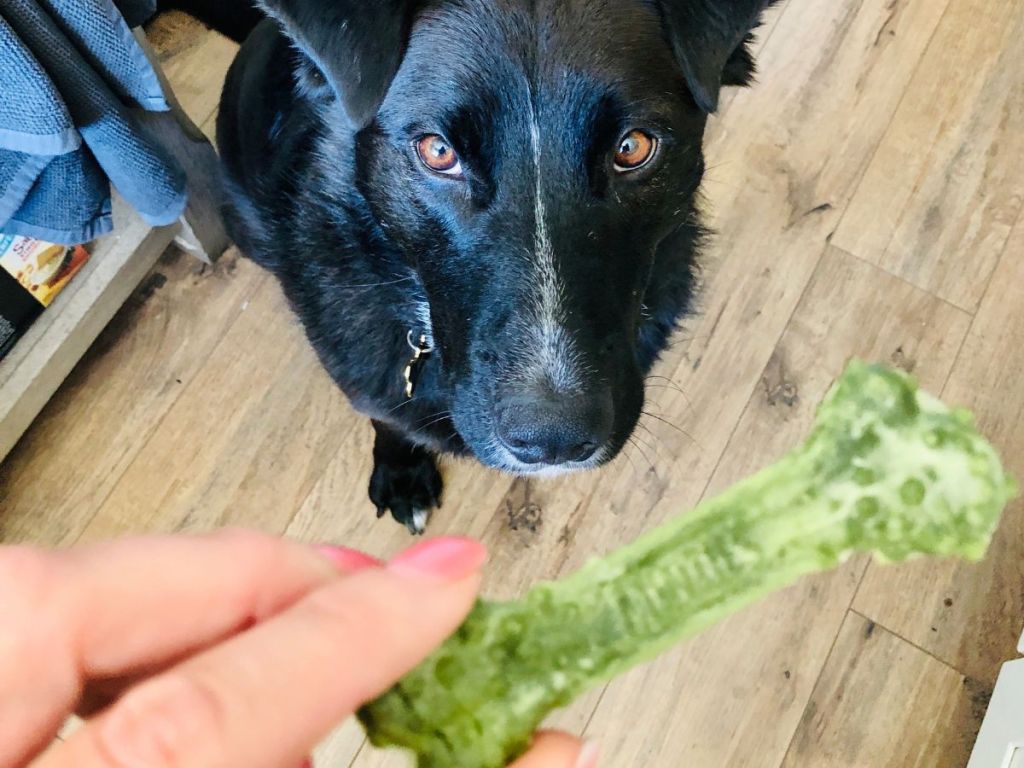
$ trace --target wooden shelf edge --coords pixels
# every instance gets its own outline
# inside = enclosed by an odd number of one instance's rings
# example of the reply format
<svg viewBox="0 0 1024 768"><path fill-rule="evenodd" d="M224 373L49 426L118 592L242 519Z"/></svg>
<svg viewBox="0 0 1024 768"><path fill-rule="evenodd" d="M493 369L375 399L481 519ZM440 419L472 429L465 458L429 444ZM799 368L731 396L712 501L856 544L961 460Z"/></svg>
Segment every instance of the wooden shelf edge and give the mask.
<svg viewBox="0 0 1024 768"><path fill-rule="evenodd" d="M180 225L157 228L150 227L126 204L115 196L114 202L115 232L95 242L90 260L50 307L46 309L0 364L0 461L7 455L99 334L179 232Z"/></svg>

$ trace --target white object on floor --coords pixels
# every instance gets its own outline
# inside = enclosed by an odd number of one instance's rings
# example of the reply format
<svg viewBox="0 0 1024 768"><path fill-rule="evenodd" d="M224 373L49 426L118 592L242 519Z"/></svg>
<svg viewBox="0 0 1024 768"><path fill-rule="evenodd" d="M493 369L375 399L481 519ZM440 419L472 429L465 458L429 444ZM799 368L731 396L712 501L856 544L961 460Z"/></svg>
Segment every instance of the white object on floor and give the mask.
<svg viewBox="0 0 1024 768"><path fill-rule="evenodd" d="M1019 659L1003 665L967 768L1024 768L1024 659ZM1024 656L1024 634L1017 649Z"/></svg>

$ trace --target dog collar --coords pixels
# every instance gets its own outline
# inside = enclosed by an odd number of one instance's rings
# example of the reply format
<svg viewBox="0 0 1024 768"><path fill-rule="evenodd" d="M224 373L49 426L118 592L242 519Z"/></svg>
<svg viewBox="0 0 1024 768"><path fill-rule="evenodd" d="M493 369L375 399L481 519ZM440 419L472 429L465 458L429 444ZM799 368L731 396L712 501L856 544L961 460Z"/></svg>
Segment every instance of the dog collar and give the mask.
<svg viewBox="0 0 1024 768"><path fill-rule="evenodd" d="M414 354L404 370L403 376L405 384L405 394L407 399L412 399L426 360L433 351L433 347L427 335L422 333L419 337L418 341L414 341L414 335L411 329L407 335L407 342Z"/></svg>

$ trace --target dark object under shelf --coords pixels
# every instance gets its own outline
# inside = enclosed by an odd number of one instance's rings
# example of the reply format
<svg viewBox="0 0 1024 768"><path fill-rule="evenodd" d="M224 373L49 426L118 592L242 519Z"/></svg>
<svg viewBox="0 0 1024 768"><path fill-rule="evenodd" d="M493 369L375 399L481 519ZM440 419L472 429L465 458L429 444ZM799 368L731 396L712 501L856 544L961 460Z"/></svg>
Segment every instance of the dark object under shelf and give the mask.
<svg viewBox="0 0 1024 768"><path fill-rule="evenodd" d="M0 268L0 360L2 360L35 319L43 312L43 306L10 275L4 270Z"/></svg>

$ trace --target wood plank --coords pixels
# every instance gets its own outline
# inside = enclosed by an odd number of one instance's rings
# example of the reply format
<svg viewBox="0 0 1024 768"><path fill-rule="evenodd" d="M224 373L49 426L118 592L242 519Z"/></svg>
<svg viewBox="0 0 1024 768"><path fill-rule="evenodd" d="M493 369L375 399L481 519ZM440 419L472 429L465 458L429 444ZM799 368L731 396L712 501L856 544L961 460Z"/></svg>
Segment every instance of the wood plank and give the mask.
<svg viewBox="0 0 1024 768"><path fill-rule="evenodd" d="M119 198L114 199L115 232L90 247L91 258L53 303L36 321L0 365L0 459L7 455L84 353L170 243L176 232L176 227L151 228Z"/></svg>
<svg viewBox="0 0 1024 768"><path fill-rule="evenodd" d="M1012 657L1024 617L1024 501L1017 499L1004 516L988 556L980 565L920 562L889 570L870 568L855 602L856 609L965 673L991 683L1001 663ZM1018 478L1024 477L1024 313L1021 309L1020 291L1024 281L1024 217L1019 221L996 270L943 396L948 402L964 404L975 412L980 429L999 447L1010 472Z"/></svg>
<svg viewBox="0 0 1024 768"><path fill-rule="evenodd" d="M130 279L137 288L80 362L15 449L0 466L0 542L30 541L52 545L73 542L205 361L252 292L266 276L249 262L240 262L236 251L227 253L215 268L202 265L175 249L166 252L148 276ZM103 257L95 263L110 265L111 260Z"/></svg>
<svg viewBox="0 0 1024 768"><path fill-rule="evenodd" d="M123 475L81 537L89 541L135 532L200 531L237 523L280 535L335 453L359 421L322 368L274 281L266 280L222 339L205 364L153 433L144 451Z"/></svg>
<svg viewBox="0 0 1024 768"><path fill-rule="evenodd" d="M808 579L718 625L662 659L610 685L588 730L603 743L609 765L634 765L661 761L670 754L684 765L772 766L780 763L865 568L866 561L859 557L834 573ZM778 345L710 483L708 493L713 494L780 457L807 435L817 405L850 356L885 361L912 369L937 391L948 376L971 319L967 314L835 248L829 249ZM643 710L643 728L625 728Z"/></svg>
<svg viewBox="0 0 1024 768"><path fill-rule="evenodd" d="M1024 53L1024 6L1017 0L954 0L937 30L905 97L832 242L970 311L974 312L1024 201L1024 77L1020 76Z"/></svg>
<svg viewBox="0 0 1024 768"><path fill-rule="evenodd" d="M164 73L173 86L175 95L184 110L197 125L203 125L217 109L226 73L238 50L238 45L181 12L170 11L160 15L146 27L146 34L156 53Z"/></svg>
<svg viewBox="0 0 1024 768"><path fill-rule="evenodd" d="M755 32L755 38L752 48L756 63L762 51L774 32L779 20L788 4L788 0L781 0L764 12L762 25ZM733 100L742 89L729 87L723 90L720 96L719 109L709 122L711 132L717 131L717 124L727 119L728 113ZM759 74L755 75L755 83L750 87L758 87ZM762 70L758 66L757 74Z"/></svg>
<svg viewBox="0 0 1024 768"><path fill-rule="evenodd" d="M875 768L926 768L963 766L967 761L990 690L965 677L876 624L852 612L847 617L786 758L783 768L849 768L854 765Z"/></svg>

